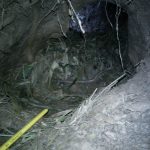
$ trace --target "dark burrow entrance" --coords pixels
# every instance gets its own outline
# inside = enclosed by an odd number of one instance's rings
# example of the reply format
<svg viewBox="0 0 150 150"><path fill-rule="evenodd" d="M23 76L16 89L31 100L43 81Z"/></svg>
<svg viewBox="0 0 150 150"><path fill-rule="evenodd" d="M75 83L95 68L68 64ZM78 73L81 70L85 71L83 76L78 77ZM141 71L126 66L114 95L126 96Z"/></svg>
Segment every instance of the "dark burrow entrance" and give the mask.
<svg viewBox="0 0 150 150"><path fill-rule="evenodd" d="M90 3L74 13L70 12L70 16L69 29L66 35L60 38L50 39L47 43L47 48L41 50L32 64L24 64L23 67L13 70L11 76L10 74L8 82L3 83L4 88L2 90L6 95L13 94L13 95L18 103L19 107L26 108L26 107L37 108L49 107L50 111L50 114L71 108L75 108L97 88L103 88L119 76L126 70L130 70L132 66L128 57L128 16L126 11L119 6L105 1L100 2ZM15 92L11 92L13 88ZM79 21L81 22L79 27ZM84 34L82 30L84 30Z"/></svg>
<svg viewBox="0 0 150 150"><path fill-rule="evenodd" d="M128 57L128 16L126 11L120 7L113 4L102 1L102 2L89 3L79 10L75 15L70 12L71 17L67 34L63 33L65 37L50 39L47 43L48 45L46 49L41 49L35 60L32 64L25 64L21 67L13 71L9 77L9 82L2 82L1 96L5 96L6 101L7 100L13 99L9 105L13 106L16 112L26 109L32 111L43 108L49 108L49 115L66 110L75 108L97 88L101 89L106 86L126 71L131 69L132 66ZM7 123L4 126L8 127L7 121L9 117L2 120ZM19 129L15 120L15 130ZM81 21L80 27L79 25L79 21Z"/></svg>
<svg viewBox="0 0 150 150"><path fill-rule="evenodd" d="M114 4L101 1L103 2L91 3L87 4L86 6L79 10L76 14L71 16L71 19L69 25L69 29L67 33L66 38L54 39L55 43L55 53L60 53L60 49L63 55L63 60L59 62L59 65L63 71L56 70L55 74L52 79L52 85L56 90L61 89L65 93L71 96L67 101L65 105L80 104L75 100L80 99L85 99L89 95L97 88L103 88L119 76L125 71L130 70L132 66L128 57L128 16L125 10L119 7ZM57 48L61 43L61 49ZM78 18L81 22L80 26Z"/></svg>
<svg viewBox="0 0 150 150"><path fill-rule="evenodd" d="M42 99L42 103L51 107L51 111L52 113L67 109L76 107L97 88L103 88L123 73L123 72L132 68L132 66L128 57L128 16L126 12L122 8L111 3L103 2L104 1L96 3L90 3L71 16L69 25L69 29L65 37L54 39L49 40L47 49L42 51L42 57L37 57L38 62L31 72L32 80L33 84L31 96L38 100ZM78 18L82 22L80 27L79 25ZM81 27L85 32L86 33L81 32ZM22 94L25 94L24 87ZM40 92L40 94L36 94Z"/></svg>

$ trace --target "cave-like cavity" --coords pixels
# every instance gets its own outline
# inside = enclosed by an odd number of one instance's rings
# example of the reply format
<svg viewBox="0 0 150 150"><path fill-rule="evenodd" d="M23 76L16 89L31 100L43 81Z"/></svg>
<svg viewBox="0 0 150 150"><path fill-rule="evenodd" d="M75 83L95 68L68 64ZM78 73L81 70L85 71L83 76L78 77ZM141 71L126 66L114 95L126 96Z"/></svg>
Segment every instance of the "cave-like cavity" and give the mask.
<svg viewBox="0 0 150 150"><path fill-rule="evenodd" d="M69 59L76 61L75 65L69 64L67 67L71 70L70 75L68 78L61 80L62 87L72 83L74 85L70 87L71 92L86 94L90 93L97 87L103 87L110 83L113 80L123 73L123 72L132 68L132 66L128 57L128 16L125 10L119 6L112 3L108 3L107 1L102 1L100 2L89 3L77 11L75 11L71 17L69 24L69 29L67 33L68 38L64 40L67 44L69 48L68 52ZM82 30L86 31L84 34Z"/></svg>
<svg viewBox="0 0 150 150"><path fill-rule="evenodd" d="M33 99L40 102L40 106L35 105L35 107L41 107L41 105L52 107L51 112L53 113L62 110L73 108L77 106L97 88L103 88L114 80L127 70L131 71L132 67L128 54L128 14L121 6L105 1L100 1L96 2L88 3L78 10L77 7L69 8L70 21L68 21L69 27L67 33L65 31L65 26L60 13L52 14L54 20L48 19L48 16L41 21L35 29L33 27L30 34L27 36L31 37L14 44L11 50L16 50L16 53L11 53L11 55L4 57L3 65L2 69L10 70L10 74L8 80L11 85L7 83L8 89L12 90L13 88L19 98L19 102L22 101L23 107L32 105L29 101L33 102ZM25 59L24 55L30 57L34 56L35 58L31 64L24 64L23 67L10 69L11 65L18 64L19 60L17 56ZM39 11L36 9L44 10L41 8L35 8L35 16ZM61 32L61 36L56 34L59 29ZM47 39L49 35L51 35L49 39ZM23 99L31 99L26 101ZM49 29L52 31L48 33ZM5 89L3 93L6 93ZM23 51L20 50L22 47ZM37 18L36 16L34 22ZM52 27L56 29L55 31ZM17 86L13 86L17 84Z"/></svg>

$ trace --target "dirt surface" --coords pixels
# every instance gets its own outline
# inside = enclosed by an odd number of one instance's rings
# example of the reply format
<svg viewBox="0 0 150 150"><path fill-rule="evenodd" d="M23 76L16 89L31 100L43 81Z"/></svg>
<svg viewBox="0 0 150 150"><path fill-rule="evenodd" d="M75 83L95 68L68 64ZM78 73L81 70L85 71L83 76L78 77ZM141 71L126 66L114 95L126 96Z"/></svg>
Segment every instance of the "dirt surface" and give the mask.
<svg viewBox="0 0 150 150"><path fill-rule="evenodd" d="M150 102L149 95L150 91L149 87L150 83L150 58L144 60L138 68L137 74L131 79L129 79L126 83L114 88L109 92L99 96L95 100L93 96L94 105L91 107L90 99L85 105L87 110L85 111L83 105L76 111L80 111L80 113L75 113L72 118L70 123L64 124L64 128L62 127L58 137L56 139L52 146L49 146L48 149L75 150L86 150L95 150L99 149L104 150L112 149L115 150L119 149L124 150L129 150L133 149L142 150L146 150L150 149ZM82 111L86 112L81 116L80 115ZM72 122L76 117L76 120L72 123Z"/></svg>

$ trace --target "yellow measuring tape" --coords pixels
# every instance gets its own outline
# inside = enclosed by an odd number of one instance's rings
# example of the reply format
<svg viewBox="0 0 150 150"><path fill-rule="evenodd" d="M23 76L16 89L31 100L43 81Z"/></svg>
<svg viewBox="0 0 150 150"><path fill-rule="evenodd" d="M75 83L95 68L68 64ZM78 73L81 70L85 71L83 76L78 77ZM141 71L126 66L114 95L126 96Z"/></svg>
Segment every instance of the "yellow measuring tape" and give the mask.
<svg viewBox="0 0 150 150"><path fill-rule="evenodd" d="M27 131L40 119L48 112L48 109L45 109L42 111L34 118L26 125L14 135L5 143L0 147L0 150L6 150L14 143Z"/></svg>

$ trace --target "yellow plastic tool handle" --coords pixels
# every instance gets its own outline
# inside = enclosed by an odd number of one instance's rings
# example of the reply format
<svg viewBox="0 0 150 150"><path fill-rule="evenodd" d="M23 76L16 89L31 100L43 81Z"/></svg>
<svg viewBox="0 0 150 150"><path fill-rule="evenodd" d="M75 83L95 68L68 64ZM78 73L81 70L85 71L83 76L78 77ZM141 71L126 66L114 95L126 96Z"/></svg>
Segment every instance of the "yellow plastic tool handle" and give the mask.
<svg viewBox="0 0 150 150"><path fill-rule="evenodd" d="M42 111L34 118L26 125L14 135L5 143L0 147L0 150L6 150L14 143L27 131L40 119L48 112L48 109L45 109Z"/></svg>

